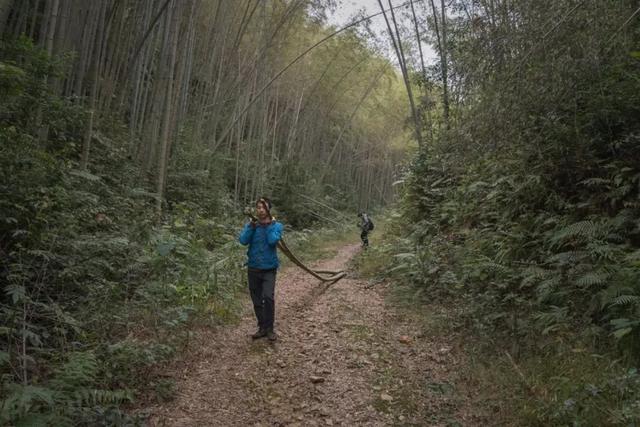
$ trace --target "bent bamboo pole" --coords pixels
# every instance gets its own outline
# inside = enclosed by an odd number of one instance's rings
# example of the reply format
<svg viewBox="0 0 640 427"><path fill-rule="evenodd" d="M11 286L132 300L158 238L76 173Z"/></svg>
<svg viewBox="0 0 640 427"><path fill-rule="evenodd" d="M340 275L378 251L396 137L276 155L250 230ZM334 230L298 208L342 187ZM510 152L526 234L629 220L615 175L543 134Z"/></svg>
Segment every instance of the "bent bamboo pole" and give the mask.
<svg viewBox="0 0 640 427"><path fill-rule="evenodd" d="M320 280L324 282L336 282L346 276L346 272L342 271L327 271L325 270L315 271L309 268L302 263L291 251L288 247L283 239L279 239L278 246L285 255L295 264L313 276ZM322 276L322 274L329 274L329 276Z"/></svg>

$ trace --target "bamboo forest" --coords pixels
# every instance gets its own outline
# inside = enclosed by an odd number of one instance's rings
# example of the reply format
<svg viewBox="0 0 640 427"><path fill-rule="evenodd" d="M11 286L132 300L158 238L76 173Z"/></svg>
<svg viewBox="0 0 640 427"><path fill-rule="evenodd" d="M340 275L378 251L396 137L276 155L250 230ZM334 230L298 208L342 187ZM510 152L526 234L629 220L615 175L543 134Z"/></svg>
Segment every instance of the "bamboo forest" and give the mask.
<svg viewBox="0 0 640 427"><path fill-rule="evenodd" d="M640 426L640 5L635 0L0 0L0 426Z"/></svg>

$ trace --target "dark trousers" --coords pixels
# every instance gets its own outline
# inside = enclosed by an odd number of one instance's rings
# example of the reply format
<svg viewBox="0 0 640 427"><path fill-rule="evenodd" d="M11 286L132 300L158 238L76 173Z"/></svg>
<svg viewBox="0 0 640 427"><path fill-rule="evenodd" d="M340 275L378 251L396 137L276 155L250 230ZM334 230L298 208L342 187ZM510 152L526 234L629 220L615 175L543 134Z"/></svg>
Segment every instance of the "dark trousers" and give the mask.
<svg viewBox="0 0 640 427"><path fill-rule="evenodd" d="M362 230L361 235L362 244L364 247L368 247L369 243L368 238L368 230Z"/></svg>
<svg viewBox="0 0 640 427"><path fill-rule="evenodd" d="M259 270L250 268L248 271L248 279L250 292L259 329L272 330L274 325L275 307L274 297L276 277L276 270Z"/></svg>

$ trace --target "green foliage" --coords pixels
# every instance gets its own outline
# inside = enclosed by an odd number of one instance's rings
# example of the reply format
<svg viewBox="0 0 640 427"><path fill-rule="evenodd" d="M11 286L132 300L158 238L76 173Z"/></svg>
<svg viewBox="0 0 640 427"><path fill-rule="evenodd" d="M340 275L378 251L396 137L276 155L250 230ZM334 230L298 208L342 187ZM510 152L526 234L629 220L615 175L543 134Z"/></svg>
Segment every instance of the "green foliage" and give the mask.
<svg viewBox="0 0 640 427"><path fill-rule="evenodd" d="M132 394L125 390L109 390L93 388L98 377L99 369L97 358L92 352L76 352L69 354L67 360L61 365L55 369L49 381L40 386L17 384L13 383L3 385L5 396L0 414L0 422L18 425L74 425L78 422L89 424L98 420L95 416L98 411L109 411L114 412L118 405L132 400ZM123 420L129 418L121 414Z"/></svg>
<svg viewBox="0 0 640 427"><path fill-rule="evenodd" d="M599 384L586 383L576 384L570 382L568 378L558 378L556 381L565 383L566 394L570 396L539 410L538 419L556 424L592 424L596 421L602 424L619 425L629 425L637 422L640 417L640 409L636 397L640 389L640 377L635 368L623 374L602 380ZM618 408L603 413L602 408L608 406L612 401L617 403Z"/></svg>
<svg viewBox="0 0 640 427"><path fill-rule="evenodd" d="M167 363L176 352L189 342L188 328L194 320L217 322L233 319L238 310L237 292L242 286L242 250L234 242L238 218L228 216L228 198L217 174L203 180L176 173L170 192L174 200L163 228L154 222L152 194L138 168L128 157L127 140L117 125L106 126L94 134L91 171L77 169L85 115L81 101L55 96L43 80L57 77L65 61L56 62L25 38L2 46L0 58L0 88L8 94L0 100L0 281L4 284L0 299L0 425L133 425L141 422L123 413L121 406L132 401L136 390L154 382L158 365ZM168 398L169 386L159 386L158 398ZM47 129L48 138L42 138L42 129ZM217 187L217 193L205 196Z"/></svg>
<svg viewBox="0 0 640 427"><path fill-rule="evenodd" d="M619 338L636 334L637 268L633 256L640 242L635 219L640 213L637 200L640 171L637 167L639 112L637 60L621 52L612 54L594 70L579 68L582 56L556 58L532 56L532 67L523 71L529 79L545 81L543 87L527 84L513 88L511 79L484 84L469 82L469 88L483 95L456 110L461 119L449 132L442 132L416 159L408 176L404 204L405 218L411 223L414 259L404 257L397 267L428 288L451 295L466 294L474 299L479 319L512 335L530 336L532 328L543 333L571 329L592 331L591 324L600 328L599 341L606 345L609 331ZM584 35L581 30L562 34L566 46L581 45ZM524 25L535 26L537 17L525 3L512 6L522 9ZM560 88L563 84L579 88L570 100ZM539 66L557 66L570 71L564 76ZM456 27L453 37L455 47L470 42L454 40L465 31ZM476 54L467 51L457 60L463 64ZM581 53L605 48L597 43L584 49ZM483 113L487 111L501 111L489 121ZM597 12L588 8L581 13L591 16ZM468 150L468 146L482 147L478 150Z"/></svg>
<svg viewBox="0 0 640 427"><path fill-rule="evenodd" d="M639 353L640 299L638 252L640 245L638 186L640 179L640 92L638 59L627 53L637 45L639 33L633 27L617 38L610 37L635 10L628 2L608 3L607 15L594 3L584 4L545 41L531 45L530 38L554 18L560 4L549 2L504 2L499 5L519 22L516 26L499 20L490 32L482 15L470 20L461 15L451 19L451 72L459 81L462 100L452 110L452 128L435 130L433 139L417 157L404 180L403 221L410 230L388 250L386 271L430 298L469 306L462 321L482 338L485 349L504 348L525 362L539 355L549 364L566 347L579 342L594 353L622 359L631 368ZM637 406L630 397L637 392L637 380L621 376L619 368L598 379L598 392L591 395L579 371L567 376L566 385L551 381L562 392L533 399L531 417L541 424L576 425L626 424L638 421ZM561 376L560 368L550 368L554 376ZM523 398L515 404L527 407ZM578 23L589 21L588 28Z"/></svg>
<svg viewBox="0 0 640 427"><path fill-rule="evenodd" d="M317 185L312 179L310 171L301 166L291 163L283 165L279 172L279 176L274 178L278 186L274 190L274 196L273 201L278 207L278 211L286 220L290 224L296 228L303 228L311 226L318 219L310 213L319 207L315 206L308 207L309 201L303 197L305 196L314 198L319 189Z"/></svg>
<svg viewBox="0 0 640 427"><path fill-rule="evenodd" d="M167 200L171 201L171 207L173 211L177 211L188 220L194 221L193 215L223 217L232 209L232 203L226 190L226 184L224 178L225 170L217 166L225 161L220 155L209 150L204 150L188 143L189 134L182 135L177 145L169 170L167 194Z"/></svg>

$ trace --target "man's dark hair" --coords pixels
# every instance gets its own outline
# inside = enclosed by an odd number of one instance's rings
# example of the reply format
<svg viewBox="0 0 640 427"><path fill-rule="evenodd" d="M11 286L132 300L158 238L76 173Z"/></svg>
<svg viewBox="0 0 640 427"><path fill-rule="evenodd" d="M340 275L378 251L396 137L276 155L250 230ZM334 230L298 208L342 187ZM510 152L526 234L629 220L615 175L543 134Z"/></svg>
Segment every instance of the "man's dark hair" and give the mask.
<svg viewBox="0 0 640 427"><path fill-rule="evenodd" d="M256 203L256 204L261 203L263 204L268 211L271 211L272 207L271 201L268 198L264 197L260 197Z"/></svg>

